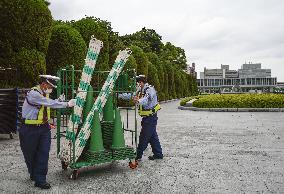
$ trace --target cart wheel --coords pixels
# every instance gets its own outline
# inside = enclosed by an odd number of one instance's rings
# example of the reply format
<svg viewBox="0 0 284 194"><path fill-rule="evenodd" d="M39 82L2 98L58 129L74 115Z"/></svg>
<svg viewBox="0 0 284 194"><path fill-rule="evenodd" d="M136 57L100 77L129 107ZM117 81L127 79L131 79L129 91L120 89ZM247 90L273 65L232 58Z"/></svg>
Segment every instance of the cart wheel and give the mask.
<svg viewBox="0 0 284 194"><path fill-rule="evenodd" d="M76 180L78 178L78 174L79 174L78 170L73 170L73 171L70 176L70 179Z"/></svg>
<svg viewBox="0 0 284 194"><path fill-rule="evenodd" d="M62 168L63 170L67 170L68 166L67 163L66 163L63 161L61 161Z"/></svg>
<svg viewBox="0 0 284 194"><path fill-rule="evenodd" d="M13 134L12 133L8 134L10 135L10 139L14 139Z"/></svg>
<svg viewBox="0 0 284 194"><path fill-rule="evenodd" d="M137 168L138 164L139 163L135 160L129 162L129 166L132 170L133 169Z"/></svg>

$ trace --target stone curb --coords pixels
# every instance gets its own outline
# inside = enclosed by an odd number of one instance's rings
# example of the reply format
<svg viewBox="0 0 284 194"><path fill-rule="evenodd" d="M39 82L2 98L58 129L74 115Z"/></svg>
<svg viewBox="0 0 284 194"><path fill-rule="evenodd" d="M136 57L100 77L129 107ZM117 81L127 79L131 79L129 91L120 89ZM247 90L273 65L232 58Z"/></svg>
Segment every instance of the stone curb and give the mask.
<svg viewBox="0 0 284 194"><path fill-rule="evenodd" d="M187 102L186 101L185 107L193 107L193 102L197 100L198 99L193 99L191 100Z"/></svg>
<svg viewBox="0 0 284 194"><path fill-rule="evenodd" d="M200 111L218 112L284 112L284 108L201 108L193 107L179 106L178 109L183 110Z"/></svg>
<svg viewBox="0 0 284 194"><path fill-rule="evenodd" d="M167 102L171 102L176 101L181 99L170 99L172 100L160 101L159 102L160 104L167 103Z"/></svg>

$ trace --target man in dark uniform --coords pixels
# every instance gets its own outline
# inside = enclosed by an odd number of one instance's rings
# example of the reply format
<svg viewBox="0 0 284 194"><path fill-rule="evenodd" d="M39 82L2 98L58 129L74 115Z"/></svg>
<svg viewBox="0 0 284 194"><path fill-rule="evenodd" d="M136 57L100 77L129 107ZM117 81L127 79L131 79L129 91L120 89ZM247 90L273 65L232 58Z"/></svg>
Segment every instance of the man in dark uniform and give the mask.
<svg viewBox="0 0 284 194"><path fill-rule="evenodd" d="M142 118L141 125L142 127L139 138L139 142L137 150L137 155L136 160L141 160L144 150L148 147L149 142L152 148L153 155L148 157L150 161L151 160L159 159L163 159L163 154L158 135L156 130L158 117L157 113L161 108L158 102L157 94L155 88L147 83L145 75L140 75L136 77L136 81L138 85L137 90L133 98L134 102L138 105L138 113ZM124 99L130 99L133 94L123 94L119 95L119 98Z"/></svg>
<svg viewBox="0 0 284 194"><path fill-rule="evenodd" d="M22 115L23 121L22 125L19 130L20 145L22 150L31 180L35 181L35 187L39 187L43 189L48 189L51 187L49 183L46 182L46 177L48 169L48 164L49 154L51 142L51 135L50 126L48 122L50 118L50 108L60 108L73 107L76 102L74 98L68 102L63 102L56 100L49 99L49 95L52 91L53 88L56 88L56 83L60 78L54 76L46 75L40 75L40 84L33 88L28 92L23 105L22 110Z"/></svg>
<svg viewBox="0 0 284 194"><path fill-rule="evenodd" d="M158 102L157 94L155 88L147 83L146 77L143 75L139 75L136 80L140 87L140 91L138 91L137 95L133 97L134 102L139 106L138 110L138 114L142 117L141 125L142 127L139 138L139 142L137 150L137 160L141 159L144 151L147 147L149 142L152 148L153 155L148 157L150 161L151 160L159 159L163 159L163 155L162 150L156 129L158 117L157 116L157 111L160 110L160 106Z"/></svg>

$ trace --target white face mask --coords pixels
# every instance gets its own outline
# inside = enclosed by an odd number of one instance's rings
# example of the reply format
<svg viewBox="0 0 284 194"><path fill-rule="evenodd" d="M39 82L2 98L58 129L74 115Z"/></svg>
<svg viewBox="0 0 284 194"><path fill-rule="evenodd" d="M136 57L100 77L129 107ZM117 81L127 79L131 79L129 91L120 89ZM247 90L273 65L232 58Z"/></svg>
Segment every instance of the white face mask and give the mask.
<svg viewBox="0 0 284 194"><path fill-rule="evenodd" d="M141 87L139 83L137 83L136 88L137 91L140 91L141 89Z"/></svg>
<svg viewBox="0 0 284 194"><path fill-rule="evenodd" d="M48 89L44 90L45 95L46 94L48 94L52 93L53 90L51 89Z"/></svg>

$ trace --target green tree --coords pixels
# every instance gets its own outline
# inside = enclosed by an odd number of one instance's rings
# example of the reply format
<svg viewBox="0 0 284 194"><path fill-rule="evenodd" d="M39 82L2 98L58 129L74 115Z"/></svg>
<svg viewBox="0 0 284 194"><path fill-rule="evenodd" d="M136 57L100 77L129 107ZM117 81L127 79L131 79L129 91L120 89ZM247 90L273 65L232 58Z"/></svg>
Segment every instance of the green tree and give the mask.
<svg viewBox="0 0 284 194"><path fill-rule="evenodd" d="M158 91L160 91L160 84L158 76L158 73L156 68L155 65L154 65L151 63L149 63L149 67L148 80L149 84L153 85L156 89Z"/></svg>
<svg viewBox="0 0 284 194"><path fill-rule="evenodd" d="M134 77L136 75L135 72L136 68L137 70L137 66L135 58L134 58L131 54L125 64L124 68L123 69L128 72L129 77Z"/></svg>
<svg viewBox="0 0 284 194"><path fill-rule="evenodd" d="M120 50L122 50L126 48L126 46L124 45L117 32L111 32L113 31L109 32L109 62L111 64L113 64Z"/></svg>
<svg viewBox="0 0 284 194"><path fill-rule="evenodd" d="M23 48L30 50L36 50L44 54L46 54L50 37L52 22L52 17L50 12L44 0L1 0L0 3L0 51L0 64L3 66L11 66L17 68L17 64L15 64L15 58Z"/></svg>
<svg viewBox="0 0 284 194"><path fill-rule="evenodd" d="M27 87L35 84L40 73L45 73L45 57L47 50L51 32L52 22L52 16L44 0L0 0L0 66L4 67L8 67L16 70L16 75L9 76L8 82L10 87L19 86Z"/></svg>
<svg viewBox="0 0 284 194"><path fill-rule="evenodd" d="M135 45L139 47L145 52L152 52L159 53L163 45L162 41L162 37L158 34L152 29L146 29L145 26L142 30L132 34L123 36L121 38L123 41L125 45Z"/></svg>
<svg viewBox="0 0 284 194"><path fill-rule="evenodd" d="M148 69L149 63L148 59L146 55L141 48L140 48L136 46L130 46L130 48L132 51L132 55L135 59L137 66L137 75L142 74L146 76L148 76Z"/></svg>
<svg viewBox="0 0 284 194"><path fill-rule="evenodd" d="M164 81L163 72L160 71L162 71L160 61L158 55L152 52L148 52L150 53L146 53L147 57L150 62L149 70L148 75L149 73L148 77L152 77L151 78L153 81L152 85L153 84L158 92L159 94L162 90L162 87L164 83L162 82ZM158 80L155 80L156 79Z"/></svg>
<svg viewBox="0 0 284 194"><path fill-rule="evenodd" d="M186 97L190 96L189 90L190 92L190 90L188 86L189 85L188 81L189 82L188 78L188 74L183 73L181 76L182 76L183 90L183 96L181 97Z"/></svg>
<svg viewBox="0 0 284 194"><path fill-rule="evenodd" d="M87 48L83 38L78 31L70 26L65 24L64 24L54 26L48 50L47 59L47 72L50 74L55 74L59 69L68 65L74 65L75 69L82 69L83 67Z"/></svg>
<svg viewBox="0 0 284 194"><path fill-rule="evenodd" d="M108 35L109 51L109 62L110 68L111 68L117 56L119 51L125 49L125 46L122 41L118 34L118 32L114 32L111 26L111 23L105 20L101 20L100 18L92 18L97 21L100 27L106 31Z"/></svg>
<svg viewBox="0 0 284 194"><path fill-rule="evenodd" d="M179 70L175 70L177 71L174 71L174 81L176 94L176 98L180 98L182 94L182 86L181 79L180 75Z"/></svg>
<svg viewBox="0 0 284 194"><path fill-rule="evenodd" d="M96 69L104 70L108 70L109 68L109 52L108 31L108 23L93 17L87 17L82 19L75 22L73 20L72 25L73 27L80 32L87 46L89 45L89 42L92 35L96 38L102 41L103 41L103 47L100 52L96 67Z"/></svg>
<svg viewBox="0 0 284 194"><path fill-rule="evenodd" d="M17 78L15 82L15 84L19 87L31 87L35 85L39 79L38 75L43 74L45 74L46 70L45 61L45 55L42 53L34 49L30 49L22 48L18 53L16 57L15 56L15 61L18 65L17 72Z"/></svg>
<svg viewBox="0 0 284 194"><path fill-rule="evenodd" d="M191 95L197 95L198 93L198 89L196 79L196 77L192 75L188 75L191 77Z"/></svg>
<svg viewBox="0 0 284 194"><path fill-rule="evenodd" d="M130 69L128 70L133 69L137 69L137 66L135 58L134 58L131 54L125 64L124 68L125 70Z"/></svg>
<svg viewBox="0 0 284 194"><path fill-rule="evenodd" d="M163 89L164 96L164 100L166 100L170 99L169 88L169 76L167 71L165 71L164 76L164 91Z"/></svg>
<svg viewBox="0 0 284 194"><path fill-rule="evenodd" d="M187 62L185 52L182 48L174 46L174 45L169 42L168 41L162 49L159 56L160 56L160 58L163 62L167 62L172 64L173 65L178 66L178 68L185 69L187 66Z"/></svg>
<svg viewBox="0 0 284 194"><path fill-rule="evenodd" d="M169 63L165 65L165 68L167 72L168 76L168 89L169 99L171 99L176 98L176 94L175 81L175 71L176 71L175 67L174 67Z"/></svg>

